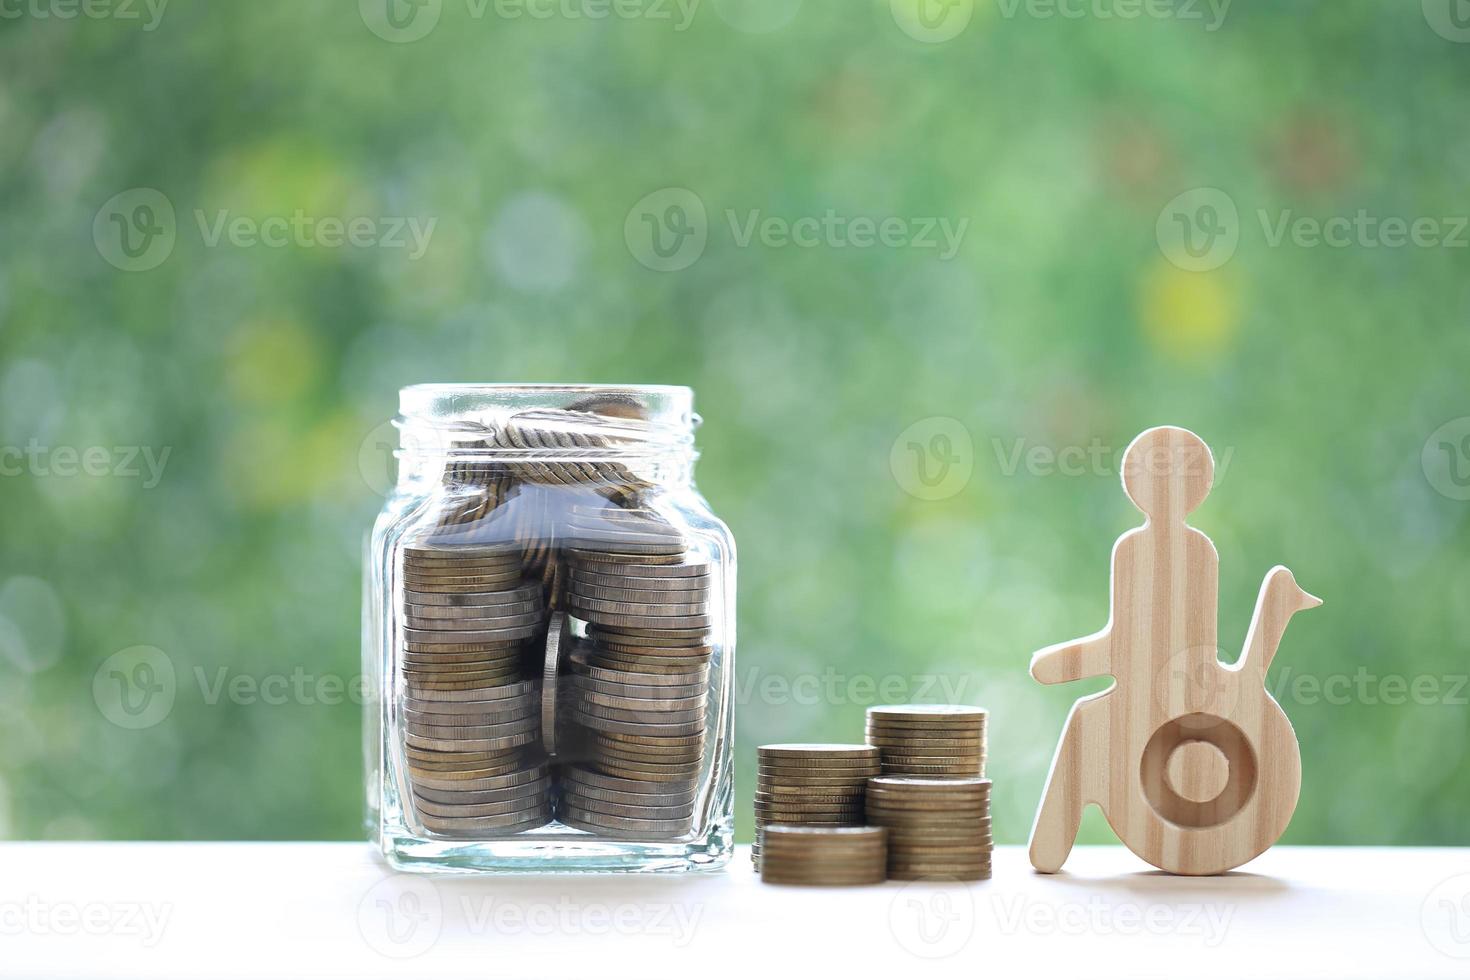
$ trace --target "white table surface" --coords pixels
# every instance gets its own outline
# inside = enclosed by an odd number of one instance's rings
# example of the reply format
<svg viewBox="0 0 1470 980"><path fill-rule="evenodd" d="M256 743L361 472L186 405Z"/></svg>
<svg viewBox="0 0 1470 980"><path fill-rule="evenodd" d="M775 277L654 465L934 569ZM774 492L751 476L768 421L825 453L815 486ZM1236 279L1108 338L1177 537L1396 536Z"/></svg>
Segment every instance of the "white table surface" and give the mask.
<svg viewBox="0 0 1470 980"><path fill-rule="evenodd" d="M762 886L744 848L726 872L685 876L452 877L392 874L365 843L34 844L0 844L0 977L574 977L578 980L715 976L844 978L877 976L1050 977L1470 977L1470 849L1276 848L1237 873L1214 879L1177 878L1151 872L1122 848L1079 848L1062 876L1034 875L1021 848L998 849L993 881L966 885L892 884L868 888L820 889Z"/></svg>

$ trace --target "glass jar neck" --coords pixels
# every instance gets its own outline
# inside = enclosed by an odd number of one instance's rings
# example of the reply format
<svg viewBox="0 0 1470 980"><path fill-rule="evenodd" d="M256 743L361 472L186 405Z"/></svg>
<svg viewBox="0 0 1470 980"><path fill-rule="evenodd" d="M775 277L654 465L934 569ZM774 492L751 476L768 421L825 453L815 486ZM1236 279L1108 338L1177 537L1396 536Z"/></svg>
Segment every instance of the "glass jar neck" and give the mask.
<svg viewBox="0 0 1470 980"><path fill-rule="evenodd" d="M416 385L400 391L400 412L395 422L400 430L400 484L510 467L522 472L576 473L629 472L654 485L670 487L690 483L696 455L694 432L700 420L693 410L690 388L666 386L542 385Z"/></svg>

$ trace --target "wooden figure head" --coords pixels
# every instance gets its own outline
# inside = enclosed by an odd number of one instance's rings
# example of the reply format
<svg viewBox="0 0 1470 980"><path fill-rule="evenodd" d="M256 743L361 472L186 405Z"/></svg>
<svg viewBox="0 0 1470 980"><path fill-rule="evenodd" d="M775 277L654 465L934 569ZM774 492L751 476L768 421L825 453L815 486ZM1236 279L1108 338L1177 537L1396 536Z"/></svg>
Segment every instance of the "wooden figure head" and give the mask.
<svg viewBox="0 0 1470 980"><path fill-rule="evenodd" d="M1122 479L1125 492L1138 509L1153 520L1163 523L1180 523L1205 500L1213 484L1214 460L1208 446L1194 433L1178 427L1158 427L1146 431L1133 440L1125 452L1122 464Z"/></svg>

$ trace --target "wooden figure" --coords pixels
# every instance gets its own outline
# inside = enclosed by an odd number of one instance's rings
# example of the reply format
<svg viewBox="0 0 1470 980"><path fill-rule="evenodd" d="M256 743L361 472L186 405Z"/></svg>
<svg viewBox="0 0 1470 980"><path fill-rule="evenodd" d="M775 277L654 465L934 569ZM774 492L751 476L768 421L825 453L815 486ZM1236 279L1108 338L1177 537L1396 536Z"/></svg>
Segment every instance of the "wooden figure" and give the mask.
<svg viewBox="0 0 1470 980"><path fill-rule="evenodd" d="M1093 635L1043 649L1033 656L1030 673L1040 682L1052 684L1111 674L1115 685L1074 705L1057 749L1031 836L1030 858L1037 871L1058 872L1073 846L1085 804L1098 803L1118 837L1140 857L1164 871L1192 875L1220 874L1261 854L1281 836L1294 810L1301 786L1300 753L1291 723L1265 687L1266 672L1291 615L1321 603L1301 589L1286 567L1273 567L1263 583L1241 657L1231 666L1219 661L1217 640L1218 556L1211 540L1184 520L1206 497L1213 483L1213 455L1199 436L1178 427L1159 427L1144 432L1127 448L1122 465L1123 489L1147 520L1118 539L1112 553L1111 613L1107 626Z"/></svg>

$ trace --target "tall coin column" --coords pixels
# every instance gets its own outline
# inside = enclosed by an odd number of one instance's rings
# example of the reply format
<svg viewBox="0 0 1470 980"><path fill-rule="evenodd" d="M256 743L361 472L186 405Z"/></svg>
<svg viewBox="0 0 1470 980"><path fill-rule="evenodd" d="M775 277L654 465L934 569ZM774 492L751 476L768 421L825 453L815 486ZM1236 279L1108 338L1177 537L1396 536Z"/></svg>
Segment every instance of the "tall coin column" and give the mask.
<svg viewBox="0 0 1470 980"><path fill-rule="evenodd" d="M412 809L427 830L445 836L473 837L514 833L544 825L551 820L551 780L539 743L540 716L537 684L527 662L527 640L539 634L545 609L540 585L522 581L521 547L496 544L463 544L448 535L423 539L404 547L400 572L403 584L403 639L399 663L403 694L403 725Z"/></svg>
<svg viewBox="0 0 1470 980"><path fill-rule="evenodd" d="M586 623L586 638L569 646L569 695L558 703L568 707L574 723L566 734L556 733L561 789L557 818L568 826L606 836L650 839L675 838L690 832L706 741L709 672L712 653L710 604L713 584L710 565L691 558L683 535L655 511L608 501L573 506L564 532L566 581L563 599L567 613ZM547 677L554 673L550 663L562 653L548 649Z"/></svg>

